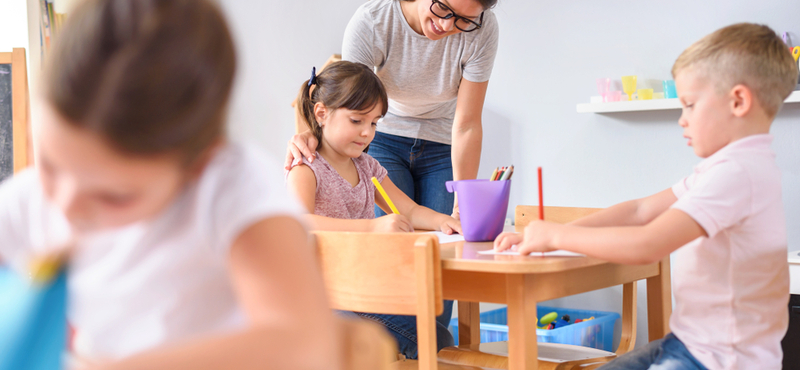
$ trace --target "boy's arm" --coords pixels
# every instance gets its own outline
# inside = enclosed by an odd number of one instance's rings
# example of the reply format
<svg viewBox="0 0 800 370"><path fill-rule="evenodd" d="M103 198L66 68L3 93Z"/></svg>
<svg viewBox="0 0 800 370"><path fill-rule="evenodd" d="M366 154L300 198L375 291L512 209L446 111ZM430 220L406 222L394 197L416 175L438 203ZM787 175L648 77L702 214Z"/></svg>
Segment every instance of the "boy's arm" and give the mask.
<svg viewBox="0 0 800 370"><path fill-rule="evenodd" d="M630 226L645 225L652 221L667 210L678 199L670 188L647 197L623 202L572 222L569 225L592 227L615 226Z"/></svg>
<svg viewBox="0 0 800 370"><path fill-rule="evenodd" d="M540 221L533 222L526 227L524 234L502 234L495 242L495 250L505 250L516 244L521 254L558 249L581 253L615 263L630 264L648 264L656 262L682 246L701 236L707 236L705 230L693 219L681 210L669 209L647 225L642 226L586 227L571 225L564 225Z"/></svg>
<svg viewBox="0 0 800 370"><path fill-rule="evenodd" d="M401 215L407 216L415 229L430 230L439 230L448 234L455 232L461 233L461 225L459 221L448 215L442 214L423 206L417 204L403 192L386 176L381 183L382 186L390 198L397 208ZM380 193L376 190L375 199L376 204L387 213L391 213L392 211L388 204Z"/></svg>

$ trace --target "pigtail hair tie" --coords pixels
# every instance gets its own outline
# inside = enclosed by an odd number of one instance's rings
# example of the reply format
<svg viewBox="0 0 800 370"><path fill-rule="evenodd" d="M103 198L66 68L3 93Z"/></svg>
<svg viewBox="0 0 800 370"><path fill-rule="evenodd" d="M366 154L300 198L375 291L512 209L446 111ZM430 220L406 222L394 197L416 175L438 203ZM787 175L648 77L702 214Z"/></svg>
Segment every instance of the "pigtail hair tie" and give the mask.
<svg viewBox="0 0 800 370"><path fill-rule="evenodd" d="M310 78L308 84L309 87L317 83L316 72L316 71L315 67L312 67L311 77Z"/></svg>

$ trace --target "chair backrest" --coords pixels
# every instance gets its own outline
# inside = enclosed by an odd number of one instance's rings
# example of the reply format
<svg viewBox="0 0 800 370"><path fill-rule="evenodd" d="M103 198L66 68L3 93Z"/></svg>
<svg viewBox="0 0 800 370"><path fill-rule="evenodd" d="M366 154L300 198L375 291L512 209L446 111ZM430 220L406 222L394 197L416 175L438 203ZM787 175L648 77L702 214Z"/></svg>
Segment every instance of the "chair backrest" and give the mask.
<svg viewBox="0 0 800 370"><path fill-rule="evenodd" d="M365 320L358 320L341 317L340 322L343 366L341 368L347 370L387 370L391 368L391 364L396 358L396 342L379 324Z"/></svg>
<svg viewBox="0 0 800 370"><path fill-rule="evenodd" d="M332 309L382 314L413 315L417 317L418 356L420 369L436 369L436 316L443 311L440 250L437 238L432 235L409 233L320 232L314 232L318 256Z"/></svg>
<svg viewBox="0 0 800 370"><path fill-rule="evenodd" d="M13 173L17 172L29 166L32 162L29 121L29 99L25 48L13 48L11 52L0 52L0 64L10 65L10 75L11 85L10 97L11 121L11 136L13 164ZM0 104L10 104L3 102L4 98L0 96ZM7 154L0 152L0 160ZM7 133L0 132L0 139ZM0 95L6 92L0 90ZM1 176L3 171L0 167Z"/></svg>
<svg viewBox="0 0 800 370"><path fill-rule="evenodd" d="M566 223L602 210L602 208L561 207L544 206L544 220L557 223ZM518 231L526 226L532 221L539 219L539 210L538 206L518 205L515 209L515 229Z"/></svg>

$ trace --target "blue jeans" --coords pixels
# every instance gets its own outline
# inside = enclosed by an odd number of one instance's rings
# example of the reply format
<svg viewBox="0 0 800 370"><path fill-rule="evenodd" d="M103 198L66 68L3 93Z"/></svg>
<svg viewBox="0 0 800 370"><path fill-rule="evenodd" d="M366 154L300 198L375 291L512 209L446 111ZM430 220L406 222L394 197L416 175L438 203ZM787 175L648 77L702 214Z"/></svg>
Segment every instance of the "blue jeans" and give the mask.
<svg viewBox="0 0 800 370"><path fill-rule="evenodd" d="M601 367L600 370L635 370L639 369L664 370L706 370L707 368L703 365L690 353L686 347L674 334L670 333L663 338L649 343L644 347L638 349L625 354Z"/></svg>
<svg viewBox="0 0 800 370"><path fill-rule="evenodd" d="M395 185L418 204L448 215L452 213L454 201L453 194L446 191L445 182L453 180L451 149L450 145L424 140L404 137L377 132L369 147L368 154L375 158L388 172L388 176ZM359 313L360 316L376 321L386 326L397 340L400 352L410 359L417 359L416 317L412 316ZM444 301L444 312L436 318L437 350L453 345L454 340L447 328L452 315L453 301ZM376 218L387 214L376 206L375 210Z"/></svg>
<svg viewBox="0 0 800 370"><path fill-rule="evenodd" d="M453 212L454 195L446 191L445 182L453 180L451 149L450 145L424 140L398 136L377 132L369 148L368 154L376 159L388 172L388 176L395 185L418 204L422 205L440 213L449 215ZM376 206L375 210L376 218L387 214Z"/></svg>
<svg viewBox="0 0 800 370"><path fill-rule="evenodd" d="M357 316L377 322L385 326L397 341L399 352L409 359L416 359L418 354L417 345L416 316L372 314L370 313L360 313L356 312ZM454 338L447 328L452 311L453 301L444 300L444 313L436 318L436 339L437 350L454 345ZM446 323L442 322L446 319Z"/></svg>

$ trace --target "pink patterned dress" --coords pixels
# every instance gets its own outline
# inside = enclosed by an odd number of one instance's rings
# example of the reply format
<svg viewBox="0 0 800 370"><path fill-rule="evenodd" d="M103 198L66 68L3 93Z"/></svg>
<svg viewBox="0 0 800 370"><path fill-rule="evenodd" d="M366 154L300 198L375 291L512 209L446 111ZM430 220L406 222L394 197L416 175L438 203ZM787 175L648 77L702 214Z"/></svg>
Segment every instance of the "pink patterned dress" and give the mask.
<svg viewBox="0 0 800 370"><path fill-rule="evenodd" d="M343 219L375 219L374 202L376 189L371 179L374 175L381 183L387 174L387 170L379 164L377 160L365 153L353 159L359 178L358 184L354 187L345 179L317 152L314 162L310 163L304 156L302 163L310 167L316 176L316 189L314 214L327 217Z"/></svg>

